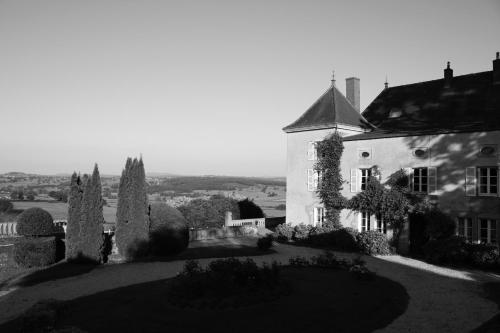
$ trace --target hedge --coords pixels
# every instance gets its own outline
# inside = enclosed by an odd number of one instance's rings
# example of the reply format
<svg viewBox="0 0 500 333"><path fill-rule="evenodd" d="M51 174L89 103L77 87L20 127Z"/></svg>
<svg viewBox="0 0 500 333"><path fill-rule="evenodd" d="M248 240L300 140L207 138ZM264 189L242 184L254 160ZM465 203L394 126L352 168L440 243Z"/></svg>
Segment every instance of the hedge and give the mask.
<svg viewBox="0 0 500 333"><path fill-rule="evenodd" d="M57 245L55 237L43 237L39 238L25 237L26 238L21 238L14 244L14 259L16 263L22 266L29 267L47 266L56 262L57 258L56 249Z"/></svg>
<svg viewBox="0 0 500 333"><path fill-rule="evenodd" d="M7 212L13 209L13 205L10 200L4 199L0 199L0 212Z"/></svg>
<svg viewBox="0 0 500 333"><path fill-rule="evenodd" d="M54 234L55 230L52 216L46 211L40 208L29 208L20 214L17 219L17 234L24 236L48 236Z"/></svg>
<svg viewBox="0 0 500 333"><path fill-rule="evenodd" d="M361 252L369 255L378 254L385 255L390 254L390 250L387 238L384 234L374 230L366 231L360 233L357 237L357 245Z"/></svg>
<svg viewBox="0 0 500 333"><path fill-rule="evenodd" d="M189 232L186 220L180 212L180 211L163 203L155 203L151 205L150 216L150 249L153 255L169 255L178 253L187 248L189 241Z"/></svg>

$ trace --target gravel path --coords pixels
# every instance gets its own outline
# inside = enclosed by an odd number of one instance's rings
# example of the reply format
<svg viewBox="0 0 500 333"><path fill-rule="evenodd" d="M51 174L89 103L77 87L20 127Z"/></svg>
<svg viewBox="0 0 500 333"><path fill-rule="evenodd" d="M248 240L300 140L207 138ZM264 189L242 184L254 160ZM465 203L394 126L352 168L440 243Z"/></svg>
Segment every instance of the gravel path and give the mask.
<svg viewBox="0 0 500 333"><path fill-rule="evenodd" d="M380 275L402 283L411 297L407 311L381 332L467 332L477 327L498 313L498 307L495 303L483 297L481 286L483 282L500 281L500 276L477 271L454 270L430 265L420 261L398 256L387 256L383 257L364 257L368 268ZM172 277L182 270L184 261L136 263L103 266L82 275L43 283L33 286L12 290L0 297L0 323L12 319L40 300L49 298L67 300L115 288ZM252 258L258 263L276 261L287 263L289 257L299 255L307 257L319 254L321 250L277 244L277 253ZM357 255L346 253L336 253L339 257L352 258ZM205 264L213 259L202 259L200 263Z"/></svg>

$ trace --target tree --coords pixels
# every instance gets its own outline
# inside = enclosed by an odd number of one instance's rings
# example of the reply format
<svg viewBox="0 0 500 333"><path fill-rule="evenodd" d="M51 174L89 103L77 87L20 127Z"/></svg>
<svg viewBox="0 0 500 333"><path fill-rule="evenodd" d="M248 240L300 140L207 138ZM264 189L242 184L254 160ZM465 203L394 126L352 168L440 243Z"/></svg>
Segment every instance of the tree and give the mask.
<svg viewBox="0 0 500 333"><path fill-rule="evenodd" d="M265 217L263 212L261 208L256 204L255 204L253 200L249 200L247 197L246 199L239 201L238 204L241 219L261 218Z"/></svg>
<svg viewBox="0 0 500 333"><path fill-rule="evenodd" d="M97 164L96 164L91 177L87 178L84 188L81 204L80 235L80 249L82 257L98 263L103 262L104 235L103 223L104 225L102 190L100 177Z"/></svg>
<svg viewBox="0 0 500 333"><path fill-rule="evenodd" d="M191 201L187 204L179 207L178 208L187 220L190 228L207 228L211 227L216 228L224 226L225 214L228 210L232 212L233 219L239 219L240 215L240 211L236 200L219 195L214 195L207 200L203 199L196 199Z"/></svg>
<svg viewBox="0 0 500 333"><path fill-rule="evenodd" d="M65 240L66 252L66 259L76 259L81 251L80 248L80 227L83 193L83 183L81 177L74 172L71 178L68 211L68 217Z"/></svg>
<svg viewBox="0 0 500 333"><path fill-rule="evenodd" d="M147 254L147 248L149 232L148 202L147 197L144 165L142 160L128 158L120 179L117 210L116 241L118 249L121 255L129 259Z"/></svg>
<svg viewBox="0 0 500 333"><path fill-rule="evenodd" d="M318 194L326 210L326 220L324 226L337 229L342 227L340 220L340 210L344 208L346 203L346 199L341 194L343 180L340 171L340 161L344 148L342 138L337 132L335 132L317 144L318 160L315 166L315 171L318 172Z"/></svg>
<svg viewBox="0 0 500 333"><path fill-rule="evenodd" d="M7 212L13 209L13 205L9 200L5 199L0 199L0 212Z"/></svg>

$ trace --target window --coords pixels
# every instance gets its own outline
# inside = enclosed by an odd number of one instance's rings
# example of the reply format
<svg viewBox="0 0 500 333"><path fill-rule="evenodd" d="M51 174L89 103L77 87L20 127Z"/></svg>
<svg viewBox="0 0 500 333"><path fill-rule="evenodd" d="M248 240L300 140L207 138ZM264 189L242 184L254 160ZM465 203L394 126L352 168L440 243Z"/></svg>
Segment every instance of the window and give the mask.
<svg viewBox="0 0 500 333"><path fill-rule="evenodd" d="M317 171L313 169L308 169L307 172L307 177L308 191L315 191L317 190L319 185L320 185L320 180L322 175L321 172Z"/></svg>
<svg viewBox="0 0 500 333"><path fill-rule="evenodd" d="M416 192L423 192L427 193L428 189L428 169L426 168L414 168L413 171L413 191Z"/></svg>
<svg viewBox="0 0 500 333"><path fill-rule="evenodd" d="M359 229L361 232L370 230L370 214L366 212L361 212L360 215L360 229Z"/></svg>
<svg viewBox="0 0 500 333"><path fill-rule="evenodd" d="M308 150L307 155L308 153L308 160L312 160L313 161L317 160L317 142L313 141L312 141L308 143Z"/></svg>
<svg viewBox="0 0 500 333"><path fill-rule="evenodd" d="M366 188L367 183L369 179L370 176L371 178L371 169L360 169L361 173L361 190L365 190Z"/></svg>
<svg viewBox="0 0 500 333"><path fill-rule="evenodd" d="M313 226L322 226L325 218L325 214L326 212L324 208L322 207L314 207L313 214Z"/></svg>
<svg viewBox="0 0 500 333"><path fill-rule="evenodd" d="M463 217L459 217L457 223L457 235L460 236L464 237L468 242L472 241L472 218Z"/></svg>
<svg viewBox="0 0 500 333"><path fill-rule="evenodd" d="M497 167L477 167L478 181L478 185L479 195L498 195L498 171Z"/></svg>
<svg viewBox="0 0 500 333"><path fill-rule="evenodd" d="M480 243L487 243L496 244L497 242L497 222L496 220L488 219L479 219L479 239Z"/></svg>
<svg viewBox="0 0 500 333"><path fill-rule="evenodd" d="M377 231L381 233L386 234L387 232L387 224L380 215L377 214L375 217L375 226Z"/></svg>

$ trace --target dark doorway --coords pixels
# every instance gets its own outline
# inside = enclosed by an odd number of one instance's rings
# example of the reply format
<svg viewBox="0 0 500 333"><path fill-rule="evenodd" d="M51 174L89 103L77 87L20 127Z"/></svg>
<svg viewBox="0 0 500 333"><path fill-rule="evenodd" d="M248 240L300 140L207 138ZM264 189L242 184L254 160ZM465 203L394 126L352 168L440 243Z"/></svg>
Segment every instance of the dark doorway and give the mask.
<svg viewBox="0 0 500 333"><path fill-rule="evenodd" d="M410 244L410 254L414 256L419 256L423 255L423 246L429 239L426 233L426 229L427 221L424 214L412 214L409 216L410 236L409 234Z"/></svg>

